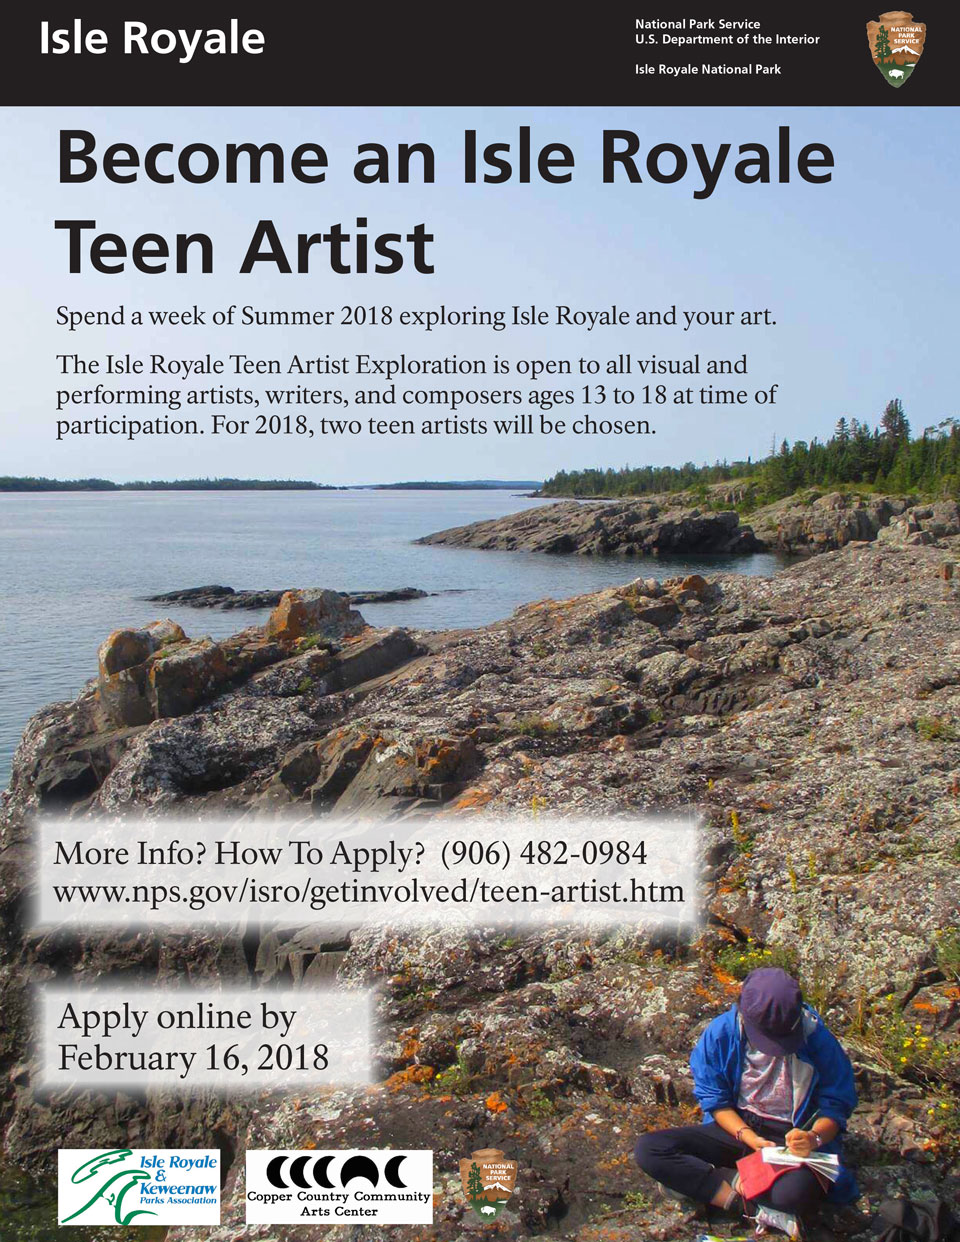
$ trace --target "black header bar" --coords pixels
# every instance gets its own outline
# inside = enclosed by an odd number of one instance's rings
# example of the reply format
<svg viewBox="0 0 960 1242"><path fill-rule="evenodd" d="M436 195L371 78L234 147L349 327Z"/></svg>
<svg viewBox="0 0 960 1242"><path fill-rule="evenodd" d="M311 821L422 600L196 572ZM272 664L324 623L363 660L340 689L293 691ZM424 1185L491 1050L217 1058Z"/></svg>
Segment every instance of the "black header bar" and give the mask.
<svg viewBox="0 0 960 1242"><path fill-rule="evenodd" d="M940 7L918 0L914 19L927 25L920 60L893 47L885 67L878 68L868 46L867 23L887 11L872 0L834 4L686 5L676 0L554 5L527 0L466 4L262 4L148 5L53 7L39 4L9 6L4 22L2 103L22 105L284 106L363 105L449 106L736 105L917 107L960 103L953 28Z"/></svg>

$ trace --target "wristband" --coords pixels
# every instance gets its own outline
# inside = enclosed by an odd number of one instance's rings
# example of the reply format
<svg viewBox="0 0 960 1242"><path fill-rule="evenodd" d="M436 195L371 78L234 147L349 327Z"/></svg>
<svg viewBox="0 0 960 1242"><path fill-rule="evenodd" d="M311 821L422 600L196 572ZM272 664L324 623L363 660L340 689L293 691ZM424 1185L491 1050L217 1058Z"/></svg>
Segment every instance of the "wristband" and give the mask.
<svg viewBox="0 0 960 1242"><path fill-rule="evenodd" d="M741 1137L744 1131L748 1131L752 1128L748 1125L744 1123L737 1131L734 1139L738 1142L742 1142Z"/></svg>

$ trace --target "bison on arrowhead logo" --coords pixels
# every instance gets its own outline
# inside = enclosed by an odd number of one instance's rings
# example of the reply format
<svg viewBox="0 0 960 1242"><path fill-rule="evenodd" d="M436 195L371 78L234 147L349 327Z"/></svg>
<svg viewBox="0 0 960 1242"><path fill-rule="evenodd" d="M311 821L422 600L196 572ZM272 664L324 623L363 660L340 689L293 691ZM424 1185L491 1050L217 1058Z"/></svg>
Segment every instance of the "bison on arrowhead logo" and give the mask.
<svg viewBox="0 0 960 1242"><path fill-rule="evenodd" d="M459 1166L464 1193L471 1208L482 1221L493 1221L504 1208L516 1184L518 1165L516 1161L507 1159L500 1149L481 1149L474 1152L470 1158L460 1160Z"/></svg>
<svg viewBox="0 0 960 1242"><path fill-rule="evenodd" d="M879 20L867 22L868 45L872 59L887 82L894 87L900 87L909 79L922 53L926 34L926 24L914 21L912 14L904 11L890 11L880 15Z"/></svg>

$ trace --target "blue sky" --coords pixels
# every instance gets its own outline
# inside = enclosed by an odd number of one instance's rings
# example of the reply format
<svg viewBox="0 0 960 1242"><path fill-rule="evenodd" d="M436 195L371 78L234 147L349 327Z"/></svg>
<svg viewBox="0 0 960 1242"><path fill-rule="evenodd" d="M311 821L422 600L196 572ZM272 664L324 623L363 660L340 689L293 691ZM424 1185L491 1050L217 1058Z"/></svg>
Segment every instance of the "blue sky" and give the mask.
<svg viewBox="0 0 960 1242"><path fill-rule="evenodd" d="M827 436L839 415L874 420L889 397L900 395L915 429L959 413L954 373L957 321L956 205L960 198L956 109L829 109L90 109L6 109L0 134L2 159L4 388L0 405L4 473L134 478L216 474L306 477L339 484L409 478L540 477L575 466L681 462L764 454L773 439ZM749 355L748 389L780 384L776 406L666 407L655 413L657 436L437 437L288 440L263 437L119 440L102 437L54 441L57 352L189 356L243 352L264 358L316 353L478 357L607 359L621 352L668 357ZM56 308L112 309L122 302L131 308L252 304L265 309L336 309L346 303L416 308L566 304L586 308L772 309L777 327L678 330L626 328L587 335L569 329L346 333L338 329L86 329L70 335L56 325ZM89 128L101 149L113 142L202 142L322 143L331 161L325 184L153 184L58 184L59 129ZM726 174L709 200L693 199L694 174L673 185L602 184L600 156L604 128L635 129L644 145L761 142L774 149L780 124L790 124L794 149L814 140L831 146L837 163L829 185L742 185ZM285 239L365 215L372 232L403 232L423 220L434 235L435 275L335 276L322 266L309 275L236 274L258 219L271 217ZM131 239L141 232L208 232L215 242L214 275L68 274L66 236L52 228L55 218L88 218ZM563 141L573 149L578 164L570 185L463 185L462 131L475 127L484 141L514 141L521 124L531 124L535 142ZM358 143L429 142L437 152L437 184L360 186L351 176ZM540 383L577 388L577 377Z"/></svg>

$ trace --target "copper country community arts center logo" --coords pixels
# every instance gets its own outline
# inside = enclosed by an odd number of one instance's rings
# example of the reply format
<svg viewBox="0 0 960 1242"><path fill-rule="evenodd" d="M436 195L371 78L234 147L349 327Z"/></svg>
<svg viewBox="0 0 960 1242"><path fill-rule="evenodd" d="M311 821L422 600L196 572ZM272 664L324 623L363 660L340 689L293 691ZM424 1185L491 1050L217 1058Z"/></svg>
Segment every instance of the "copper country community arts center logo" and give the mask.
<svg viewBox="0 0 960 1242"><path fill-rule="evenodd" d="M471 1208L482 1221L493 1221L502 1212L516 1184L518 1165L516 1161L507 1159L503 1151L493 1148L476 1150L470 1158L460 1160L459 1166L462 1185L467 1200Z"/></svg>
<svg viewBox="0 0 960 1242"><path fill-rule="evenodd" d="M915 21L911 13L899 10L882 13L877 21L867 21L867 36L871 57L888 84L895 87L901 87L911 76L923 50L926 34L926 24Z"/></svg>

